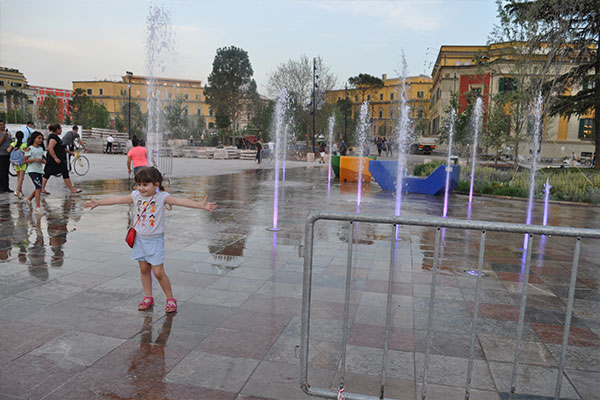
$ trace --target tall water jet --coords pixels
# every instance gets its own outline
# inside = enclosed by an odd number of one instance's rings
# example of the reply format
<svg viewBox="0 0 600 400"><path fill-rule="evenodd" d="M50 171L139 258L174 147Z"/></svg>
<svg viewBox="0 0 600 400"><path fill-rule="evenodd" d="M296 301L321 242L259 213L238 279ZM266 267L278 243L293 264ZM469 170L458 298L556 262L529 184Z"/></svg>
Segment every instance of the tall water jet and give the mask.
<svg viewBox="0 0 600 400"><path fill-rule="evenodd" d="M481 122L483 113L483 102L481 97L478 97L476 101L472 116L473 136L472 150L471 169L470 181L469 200L469 204L472 203L474 182L476 163L477 159L478 137L481 126Z"/></svg>
<svg viewBox="0 0 600 400"><path fill-rule="evenodd" d="M285 139L287 135L288 122L287 115L288 111L289 97L288 93L286 89L282 89L279 93L275 108L275 112L273 125L273 129L275 132L275 158L274 181L273 217L273 226L269 230L278 231L278 208L280 163L282 160L282 156Z"/></svg>
<svg viewBox="0 0 600 400"><path fill-rule="evenodd" d="M146 65L148 77L147 86L147 95L148 113L147 122L147 139L146 143L150 160L153 165L159 167L159 159L160 149L163 144L163 131L164 127L162 122L161 89L155 78L160 75L165 75L166 69L166 63L170 58L173 45L173 32L170 12L160 6L150 5L147 19L146 30Z"/></svg>
<svg viewBox="0 0 600 400"><path fill-rule="evenodd" d="M281 149L282 169L282 181L286 181L285 173L286 175L286 167L288 143L288 138L289 132L287 123L284 128L283 135L283 141L280 151Z"/></svg>
<svg viewBox="0 0 600 400"><path fill-rule="evenodd" d="M359 123L357 128L358 140L358 147L359 157L363 157L364 153L365 146L367 142L369 128L368 113L368 103L366 101L362 103L359 116ZM357 213L360 212L360 208L362 187L362 179L363 165L362 160L359 161L358 178L357 205Z"/></svg>
<svg viewBox="0 0 600 400"><path fill-rule="evenodd" d="M404 183L404 178L406 174L407 152L407 147L409 135L409 112L410 108L407 101L406 79L408 69L404 54L402 56L403 66L400 90L400 101L398 107L398 118L395 125L395 131L394 133L397 137L397 146L398 144L397 155L398 159L397 164L396 191L395 216L401 215L402 192ZM387 144L391 146L392 142Z"/></svg>
<svg viewBox="0 0 600 400"><path fill-rule="evenodd" d="M546 226L548 221L548 215L550 188L551 190L552 185L549 184L549 178L547 178L546 182L544 185L544 207L543 222L543 226Z"/></svg>
<svg viewBox="0 0 600 400"><path fill-rule="evenodd" d="M333 115L328 118L328 155L329 153L328 162L328 196L330 193L331 184L332 168L332 151L333 139L335 122L335 118Z"/></svg>
<svg viewBox="0 0 600 400"><path fill-rule="evenodd" d="M539 149L539 143L542 118L542 108L543 100L540 92L535 100L531 113L532 125L532 151L531 168L530 173L529 192L527 209L526 224L531 224L535 189L535 179L537 168L537 161ZM523 248L526 252L528 241L528 234L525 234Z"/></svg>
<svg viewBox="0 0 600 400"><path fill-rule="evenodd" d="M451 162L452 152L453 138L455 126L456 118L456 111L457 110L453 109L450 111L449 122L448 150L446 171L445 190L444 196L443 213L442 217L447 217L448 204L450 187L450 182L452 170Z"/></svg>

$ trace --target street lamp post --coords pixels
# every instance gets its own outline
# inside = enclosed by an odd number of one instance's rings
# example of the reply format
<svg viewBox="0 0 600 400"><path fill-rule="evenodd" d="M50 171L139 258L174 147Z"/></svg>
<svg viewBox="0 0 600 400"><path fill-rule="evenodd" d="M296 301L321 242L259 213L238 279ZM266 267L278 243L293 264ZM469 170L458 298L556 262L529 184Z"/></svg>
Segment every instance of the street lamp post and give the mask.
<svg viewBox="0 0 600 400"><path fill-rule="evenodd" d="M128 98L129 96L128 103L128 135L130 139L132 138L131 129L131 88L132 84L131 81L133 73L129 71L126 71L126 75L127 75L129 79L128 86Z"/></svg>

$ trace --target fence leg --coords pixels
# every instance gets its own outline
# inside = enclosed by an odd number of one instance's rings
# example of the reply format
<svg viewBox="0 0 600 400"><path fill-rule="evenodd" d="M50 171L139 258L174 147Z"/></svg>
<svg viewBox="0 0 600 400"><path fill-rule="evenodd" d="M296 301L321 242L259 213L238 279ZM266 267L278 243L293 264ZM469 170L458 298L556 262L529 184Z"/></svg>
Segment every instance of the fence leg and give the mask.
<svg viewBox="0 0 600 400"><path fill-rule="evenodd" d="M341 375L339 388L343 389L345 385L345 370L346 362L347 344L349 333L349 308L351 285L352 280L351 278L354 234L354 226L353 222L350 222L349 229L347 263L345 297L343 329L342 349L341 370Z"/></svg>
<svg viewBox="0 0 600 400"><path fill-rule="evenodd" d="M441 232L441 228L437 227L436 230L433 266L433 271L431 285L429 309L426 337L426 344L423 375L421 393L421 399L425 400L426 396L426 385L430 350L434 307L437 275L439 256L439 252Z"/></svg>
<svg viewBox="0 0 600 400"><path fill-rule="evenodd" d="M533 243L533 234L527 234L528 242L526 258L526 263L522 285L522 292L517 336L517 340L513 365L511 380L510 398L513 399L515 394L517 377L523 330L524 320L525 316L529 277Z"/></svg>
<svg viewBox="0 0 600 400"><path fill-rule="evenodd" d="M393 290L394 273L396 262L396 253L398 241L397 239L397 225L392 225L392 237L390 251L390 258L388 282L387 296L386 313L385 335L383 352L382 367L380 377L380 398L383 399L384 395L386 376L390 332L391 328L391 310Z"/></svg>
<svg viewBox="0 0 600 400"><path fill-rule="evenodd" d="M465 400L469 400L474 356L476 335L477 335L477 325L480 296L480 292L481 280L484 257L485 247L486 231L482 231L480 243L480 248L478 261L478 265L474 308L471 335L471 339L469 361L468 365L466 385Z"/></svg>
<svg viewBox="0 0 600 400"><path fill-rule="evenodd" d="M309 333L310 317L311 291L312 273L313 244L314 226L315 221L310 221L305 228L304 259L303 282L302 314L301 339L301 349L300 358L301 368L300 387L305 393L309 393L308 374Z"/></svg>
<svg viewBox="0 0 600 400"><path fill-rule="evenodd" d="M562 378L566 356L570 326L573 308L574 296L577 276L578 264L580 250L581 238L577 237L574 253L568 299L565 322L564 327L560 361L559 365L554 399L558 400L560 397L562 382Z"/></svg>

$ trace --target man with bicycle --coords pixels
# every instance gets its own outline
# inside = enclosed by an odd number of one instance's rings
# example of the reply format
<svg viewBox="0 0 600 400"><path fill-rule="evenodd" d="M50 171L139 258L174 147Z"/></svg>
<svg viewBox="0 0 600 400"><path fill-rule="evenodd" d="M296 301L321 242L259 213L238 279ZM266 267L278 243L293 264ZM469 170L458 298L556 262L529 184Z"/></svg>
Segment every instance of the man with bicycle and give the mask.
<svg viewBox="0 0 600 400"><path fill-rule="evenodd" d="M68 132L63 136L62 141L63 143L71 152L75 150L75 140L77 140L82 148L87 152L87 148L83 142L79 133L78 132L78 126L73 126L72 130ZM67 161L70 172L71 170L71 157L72 157L70 153L67 154L68 159Z"/></svg>

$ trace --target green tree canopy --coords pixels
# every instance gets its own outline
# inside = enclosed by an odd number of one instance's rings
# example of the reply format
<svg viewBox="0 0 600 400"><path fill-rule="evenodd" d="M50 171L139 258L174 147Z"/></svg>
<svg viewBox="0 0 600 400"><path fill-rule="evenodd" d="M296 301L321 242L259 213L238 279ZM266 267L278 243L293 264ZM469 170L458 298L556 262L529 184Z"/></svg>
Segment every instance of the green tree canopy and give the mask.
<svg viewBox="0 0 600 400"><path fill-rule="evenodd" d="M62 107L62 105L59 101L54 95L51 95L46 97L42 103L39 108L39 117L41 121L48 125L51 124L59 123L59 113Z"/></svg>
<svg viewBox="0 0 600 400"><path fill-rule="evenodd" d="M233 46L228 47L219 48L213 62L213 68L211 73L208 77L208 85L205 89L206 98L208 102L216 112L216 114L226 115L229 119L235 135L236 123L244 106L244 102L251 94L252 88L256 86L252 79L253 71L247 52L240 48Z"/></svg>
<svg viewBox="0 0 600 400"><path fill-rule="evenodd" d="M376 77L368 74L362 73L356 76L348 78L348 83L358 90L360 91L362 100L360 101L364 102L369 94L378 89L383 87L384 83L382 79Z"/></svg>

